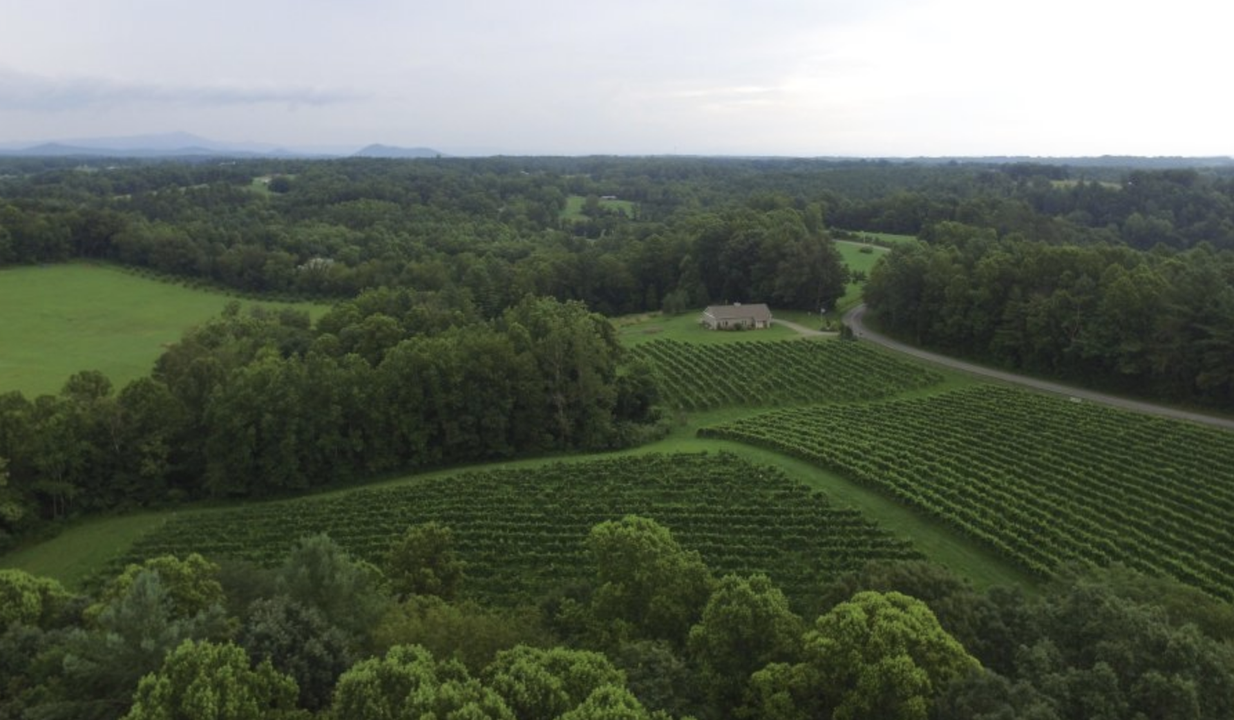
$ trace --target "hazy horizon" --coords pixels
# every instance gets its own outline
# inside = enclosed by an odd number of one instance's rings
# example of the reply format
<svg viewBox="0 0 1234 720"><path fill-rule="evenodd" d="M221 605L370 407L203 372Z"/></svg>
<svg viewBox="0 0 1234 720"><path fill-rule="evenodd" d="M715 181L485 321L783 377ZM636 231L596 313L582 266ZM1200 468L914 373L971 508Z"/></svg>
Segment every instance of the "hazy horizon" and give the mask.
<svg viewBox="0 0 1234 720"><path fill-rule="evenodd" d="M1234 155L1234 137L1224 128L1234 101L1218 84L1224 41L1234 8L1193 0L1164 5L1106 0L996 4L965 0L776 0L753 7L734 2L631 3L594 6L549 0L533 7L486 1L449 4L366 0L344 6L322 0L194 3L1 0L7 21L0 28L0 142L8 146L54 140L187 132L221 143L357 150L371 144L526 155L702 155L892 157L995 156L1066 157L1111 155L1213 157Z"/></svg>

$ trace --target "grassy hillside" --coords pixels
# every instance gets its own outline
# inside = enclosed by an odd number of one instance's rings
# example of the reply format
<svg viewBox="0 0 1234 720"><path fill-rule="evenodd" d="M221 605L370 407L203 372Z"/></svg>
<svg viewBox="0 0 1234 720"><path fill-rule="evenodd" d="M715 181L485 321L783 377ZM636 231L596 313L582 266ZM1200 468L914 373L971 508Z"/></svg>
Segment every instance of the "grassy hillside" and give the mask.
<svg viewBox="0 0 1234 720"><path fill-rule="evenodd" d="M142 277L112 267L77 263L49 266L0 269L0 392L18 390L29 396L58 393L67 378L79 370L101 370L118 387L147 373L166 345L177 340L185 329L219 313L234 298L219 292L196 289ZM323 305L301 304L294 306L318 315L327 309ZM286 303L243 303L287 308Z"/></svg>

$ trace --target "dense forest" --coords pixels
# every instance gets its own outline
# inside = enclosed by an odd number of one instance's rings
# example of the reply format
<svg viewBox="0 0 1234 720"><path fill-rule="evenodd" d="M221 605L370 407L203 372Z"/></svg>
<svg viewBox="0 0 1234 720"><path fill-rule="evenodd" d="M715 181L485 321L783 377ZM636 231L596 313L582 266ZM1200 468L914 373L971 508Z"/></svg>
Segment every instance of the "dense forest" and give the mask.
<svg viewBox="0 0 1234 720"><path fill-rule="evenodd" d="M249 291L315 297L350 297L366 287L463 288L490 318L529 293L585 301L592 310L610 315L669 306L696 307L711 301L762 300L783 307L815 308L835 300L835 269L819 240L829 227L917 235L944 221L990 229L999 238L1019 238L1055 244L1117 244L1140 250L1184 250L1204 243L1219 251L1234 247L1234 175L1218 170L1117 171L1034 165L940 165L862 161L571 158L495 158L406 161L359 160L134 163L84 167L68 161L0 161L0 264L58 262L73 257L100 258ZM570 197L586 198L579 215L564 216ZM632 204L617 208L599 201L610 196Z"/></svg>

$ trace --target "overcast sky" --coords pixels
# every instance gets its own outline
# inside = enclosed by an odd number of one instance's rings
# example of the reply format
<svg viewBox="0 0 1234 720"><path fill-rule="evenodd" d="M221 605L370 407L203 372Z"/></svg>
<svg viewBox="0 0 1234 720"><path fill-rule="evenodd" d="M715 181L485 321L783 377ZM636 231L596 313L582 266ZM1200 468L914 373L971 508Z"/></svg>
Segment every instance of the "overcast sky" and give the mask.
<svg viewBox="0 0 1234 720"><path fill-rule="evenodd" d="M509 154L711 154L900 156L979 155L1234 155L1234 95L1229 82L1234 3L1212 0L757 0L592 0L0 0L0 142L186 131L220 141L356 148L373 142L447 150L488 149Z"/></svg>

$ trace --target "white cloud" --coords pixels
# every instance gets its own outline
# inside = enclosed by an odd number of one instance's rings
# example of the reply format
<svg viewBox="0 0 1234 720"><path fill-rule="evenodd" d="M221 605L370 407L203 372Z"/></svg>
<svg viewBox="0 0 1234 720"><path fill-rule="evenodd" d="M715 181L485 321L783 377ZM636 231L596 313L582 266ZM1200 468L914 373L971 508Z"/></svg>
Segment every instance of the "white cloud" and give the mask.
<svg viewBox="0 0 1234 720"><path fill-rule="evenodd" d="M94 107L133 104L153 105L166 104L215 106L272 104L317 106L351 101L361 97L354 92L308 87L280 87L272 85L240 85L218 84L198 86L169 86L121 81L94 77L63 77L57 78L0 70L0 110L62 112L86 110Z"/></svg>

